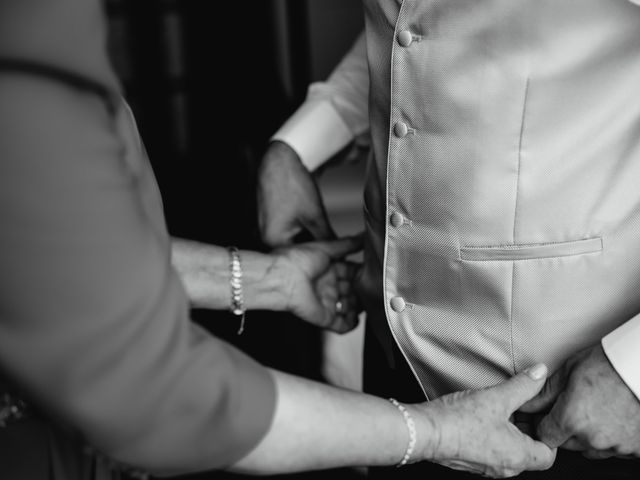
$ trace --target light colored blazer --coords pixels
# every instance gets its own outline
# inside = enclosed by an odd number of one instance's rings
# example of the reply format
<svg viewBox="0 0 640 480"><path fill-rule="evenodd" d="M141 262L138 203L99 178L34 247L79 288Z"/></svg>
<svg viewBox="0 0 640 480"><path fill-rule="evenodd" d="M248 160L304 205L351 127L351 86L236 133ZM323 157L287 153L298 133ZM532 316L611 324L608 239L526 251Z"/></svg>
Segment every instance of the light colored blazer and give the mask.
<svg viewBox="0 0 640 480"><path fill-rule="evenodd" d="M330 104L354 137L362 129L354 110L367 111L366 97L359 93L366 81L370 82L368 103L372 149L364 198L367 229L365 285L369 317L388 343L390 330L428 397L493 384L540 360L555 368L571 353L604 339L605 350L625 382L640 396L639 319L631 320L640 310L640 104L635 100L640 79L640 8L625 0L503 0L470 2L463 0L365 0L366 45L350 55L368 56L369 79L353 68L341 76L360 79L352 90L314 85L310 102L298 113L297 128L319 114L317 104ZM284 139L298 149L299 136L287 137L286 125ZM626 321L624 328L607 335Z"/></svg>

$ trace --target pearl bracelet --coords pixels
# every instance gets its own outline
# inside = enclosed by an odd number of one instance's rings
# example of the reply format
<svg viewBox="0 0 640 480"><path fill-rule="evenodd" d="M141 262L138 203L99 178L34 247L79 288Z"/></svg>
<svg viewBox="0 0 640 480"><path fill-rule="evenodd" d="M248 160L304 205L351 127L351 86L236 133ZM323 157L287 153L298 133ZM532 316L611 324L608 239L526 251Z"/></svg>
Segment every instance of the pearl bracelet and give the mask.
<svg viewBox="0 0 640 480"><path fill-rule="evenodd" d="M397 400L393 398L388 399L402 414L409 433L409 440L407 448L405 453L403 457L396 467L401 467L407 464L409 461L416 445L417 437L414 421L409 412L404 405L400 404Z"/></svg>
<svg viewBox="0 0 640 480"><path fill-rule="evenodd" d="M243 301L242 278L242 269L239 251L236 247L233 246L228 248L230 259L230 277L231 297L230 310L234 315L241 316L241 323L238 331L238 335L242 334L244 330L246 309L245 309Z"/></svg>

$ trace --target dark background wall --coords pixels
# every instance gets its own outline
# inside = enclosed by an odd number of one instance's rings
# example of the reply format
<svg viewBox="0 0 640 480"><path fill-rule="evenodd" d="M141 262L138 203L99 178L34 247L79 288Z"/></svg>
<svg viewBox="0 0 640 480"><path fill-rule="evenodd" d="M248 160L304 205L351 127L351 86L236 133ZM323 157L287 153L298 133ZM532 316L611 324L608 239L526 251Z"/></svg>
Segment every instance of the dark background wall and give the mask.
<svg viewBox="0 0 640 480"><path fill-rule="evenodd" d="M110 48L114 65L121 78L126 96L134 111L162 193L169 230L174 235L221 245L236 245L241 248L264 250L257 233L255 182L260 158L269 138L304 99L308 82L326 77L362 27L360 0L247 0L240 2L181 0L106 0L111 27ZM320 338L317 330L290 316L265 312L249 312L245 334L236 336L237 320L225 312L195 311L192 317L216 334L236 344L266 364L283 370L319 379ZM218 473L200 478L221 478L227 475ZM300 478L325 478L323 473Z"/></svg>
<svg viewBox="0 0 640 480"><path fill-rule="evenodd" d="M251 0L243 2L203 2L192 0L106 0L111 23L111 50L114 63L123 81L127 98L135 113L162 190L170 229L175 234L225 243L249 241L248 235L254 235L246 221L256 218L252 184L259 159L269 137L289 114L303 101L308 83L326 77L362 27L360 0ZM192 221L194 216L210 211L209 221Z"/></svg>

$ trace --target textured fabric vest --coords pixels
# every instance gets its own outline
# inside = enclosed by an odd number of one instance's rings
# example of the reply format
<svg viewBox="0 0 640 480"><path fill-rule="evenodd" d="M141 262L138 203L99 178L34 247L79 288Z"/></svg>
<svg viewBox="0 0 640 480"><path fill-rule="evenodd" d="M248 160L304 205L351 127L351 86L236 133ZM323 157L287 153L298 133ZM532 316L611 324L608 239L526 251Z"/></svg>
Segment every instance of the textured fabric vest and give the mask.
<svg viewBox="0 0 640 480"><path fill-rule="evenodd" d="M386 323L429 398L453 391L491 385L540 360L554 369L570 354L593 343L640 311L640 7L622 0L364 0L371 80L370 108L373 146L365 193L367 235L364 289L370 319L379 332Z"/></svg>

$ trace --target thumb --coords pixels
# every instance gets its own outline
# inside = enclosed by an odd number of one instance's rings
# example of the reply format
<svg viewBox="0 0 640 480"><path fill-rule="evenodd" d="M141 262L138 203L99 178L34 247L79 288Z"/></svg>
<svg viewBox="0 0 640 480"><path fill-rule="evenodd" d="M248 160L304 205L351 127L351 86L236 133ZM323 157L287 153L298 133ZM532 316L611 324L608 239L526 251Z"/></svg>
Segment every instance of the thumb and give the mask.
<svg viewBox="0 0 640 480"><path fill-rule="evenodd" d="M318 242L314 242L314 246L328 255L333 260L339 260L346 256L346 255L360 251L363 247L363 234L359 234L354 236L345 237L335 240Z"/></svg>
<svg viewBox="0 0 640 480"><path fill-rule="evenodd" d="M503 399L508 409L509 413L512 413L520 408L521 405L535 396L542 388L548 373L548 370L545 364L536 364L517 374L510 379L495 387L494 387L498 393Z"/></svg>
<svg viewBox="0 0 640 480"><path fill-rule="evenodd" d="M522 411L528 413L535 413L549 410L559 395L564 389L566 378L565 369L561 367L561 369L548 378L541 391L533 398L525 403L520 409Z"/></svg>

